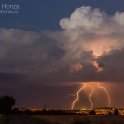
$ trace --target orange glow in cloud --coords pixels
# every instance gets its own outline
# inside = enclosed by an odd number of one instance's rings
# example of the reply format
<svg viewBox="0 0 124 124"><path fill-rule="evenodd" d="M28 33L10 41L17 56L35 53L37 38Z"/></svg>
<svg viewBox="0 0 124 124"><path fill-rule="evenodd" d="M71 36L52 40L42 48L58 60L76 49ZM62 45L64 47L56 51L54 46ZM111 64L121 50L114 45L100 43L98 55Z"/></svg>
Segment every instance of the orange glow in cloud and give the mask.
<svg viewBox="0 0 124 124"><path fill-rule="evenodd" d="M119 48L120 48L120 43L117 42L119 41L112 39L114 40L110 42L110 40L108 39L103 38L103 39L96 40L93 42L85 43L83 46L83 48L87 51L92 51L94 56L98 57L104 55L104 54L108 54L113 50Z"/></svg>

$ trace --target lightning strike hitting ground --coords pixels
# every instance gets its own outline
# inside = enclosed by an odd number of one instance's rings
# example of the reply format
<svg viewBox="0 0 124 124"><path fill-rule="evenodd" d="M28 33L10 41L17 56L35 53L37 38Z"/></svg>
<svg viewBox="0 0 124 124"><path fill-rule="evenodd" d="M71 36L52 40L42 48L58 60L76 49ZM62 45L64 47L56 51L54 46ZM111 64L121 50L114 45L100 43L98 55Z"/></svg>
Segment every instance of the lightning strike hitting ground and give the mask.
<svg viewBox="0 0 124 124"><path fill-rule="evenodd" d="M110 102L111 104L110 97L109 93L105 87L101 86L100 87L100 83L98 83L98 88L102 89L102 91L103 89L106 94L108 98L108 107L110 107Z"/></svg>
<svg viewBox="0 0 124 124"><path fill-rule="evenodd" d="M79 99L79 95L82 90L86 87L86 84L84 84L77 92L74 96L76 96L76 99L73 101L71 109L74 109L76 103Z"/></svg>
<svg viewBox="0 0 124 124"><path fill-rule="evenodd" d="M91 86L91 91L89 95L89 100L91 104L90 108L92 109L93 107L93 102L91 98L94 92L93 86L92 88Z"/></svg>

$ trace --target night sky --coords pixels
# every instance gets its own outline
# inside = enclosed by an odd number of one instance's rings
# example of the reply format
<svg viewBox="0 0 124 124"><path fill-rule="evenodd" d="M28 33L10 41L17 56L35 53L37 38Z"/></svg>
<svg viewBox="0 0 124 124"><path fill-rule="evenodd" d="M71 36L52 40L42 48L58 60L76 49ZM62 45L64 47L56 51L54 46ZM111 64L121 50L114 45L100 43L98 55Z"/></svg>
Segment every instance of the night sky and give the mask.
<svg viewBox="0 0 124 124"><path fill-rule="evenodd" d="M19 13L17 14L0 13L0 95L10 95L16 98L16 106L21 107L42 107L46 104L50 108L70 108L71 102L75 99L72 97L65 97L69 94L76 92L80 86L80 82L102 82L109 91L111 98L111 106L124 107L124 100L123 96L124 92L123 88L124 86L124 1L120 0L112 1L114 0L106 0L102 1L98 0L0 0L0 10L2 10L1 6L2 4L19 5ZM104 93L100 91L100 93L96 92L96 97L98 98L93 97L94 103L96 103L96 107L106 105L106 99ZM84 92L78 103L77 107L85 106L89 106L89 102ZM99 72L96 70L101 67L103 70ZM105 101L104 105L103 99Z"/></svg>

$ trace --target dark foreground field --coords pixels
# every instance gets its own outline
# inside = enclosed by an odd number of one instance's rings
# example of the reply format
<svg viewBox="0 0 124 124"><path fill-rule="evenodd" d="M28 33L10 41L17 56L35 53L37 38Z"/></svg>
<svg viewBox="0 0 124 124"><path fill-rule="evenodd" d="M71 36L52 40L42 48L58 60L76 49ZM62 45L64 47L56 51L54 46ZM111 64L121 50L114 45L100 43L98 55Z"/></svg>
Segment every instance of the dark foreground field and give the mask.
<svg viewBox="0 0 124 124"><path fill-rule="evenodd" d="M35 115L31 116L23 115L11 115L7 116L0 116L0 124L124 124L124 117L122 116L97 116L97 115L92 116L74 115L63 115L65 116L58 115Z"/></svg>

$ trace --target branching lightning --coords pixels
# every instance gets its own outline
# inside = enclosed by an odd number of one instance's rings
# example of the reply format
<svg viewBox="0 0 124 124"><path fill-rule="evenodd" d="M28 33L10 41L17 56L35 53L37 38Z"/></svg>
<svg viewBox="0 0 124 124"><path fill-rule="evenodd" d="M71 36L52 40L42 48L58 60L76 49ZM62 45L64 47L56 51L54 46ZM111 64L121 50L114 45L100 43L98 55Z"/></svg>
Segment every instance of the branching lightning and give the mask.
<svg viewBox="0 0 124 124"><path fill-rule="evenodd" d="M78 95L85 90L83 89L87 89L90 88L91 89L89 94L88 97L90 104L90 109L92 109L94 104L92 98L93 95L95 91L95 89L99 89L103 90L107 97L108 101L107 107L110 107L110 102L111 104L109 92L108 91L105 87L100 85L100 83L96 82L87 82L89 83L84 83L83 87L82 85L81 88L74 94L69 94L71 95L75 97L76 97L74 101L72 103L71 109L74 109L76 104L79 100L80 96ZM96 84L94 86L91 84Z"/></svg>
<svg viewBox="0 0 124 124"><path fill-rule="evenodd" d="M86 82L88 83L84 83L82 87L81 85L81 88L74 94L70 94L75 97L76 97L72 103L71 109L74 109L77 102L78 102L80 97L79 94L85 90L83 89L89 89L90 87L90 92L88 96L88 97L90 104L90 109L92 109L94 105L92 98L92 97L94 93L95 89L99 89L103 90L107 97L108 101L108 102L107 106L110 107L111 99L110 101L110 96L108 90L103 86L101 86L99 82ZM97 70L98 73L102 71L103 71L103 65L99 65L96 60L92 62L92 63ZM96 85L93 85L94 84Z"/></svg>

